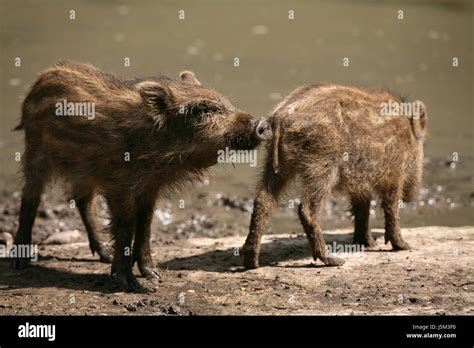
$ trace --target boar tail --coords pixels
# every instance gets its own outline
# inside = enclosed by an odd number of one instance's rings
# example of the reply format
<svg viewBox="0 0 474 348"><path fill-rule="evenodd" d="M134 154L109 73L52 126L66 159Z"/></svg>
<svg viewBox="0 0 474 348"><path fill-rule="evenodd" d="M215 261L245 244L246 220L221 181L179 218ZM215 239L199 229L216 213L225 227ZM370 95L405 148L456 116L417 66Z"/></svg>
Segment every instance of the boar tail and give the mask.
<svg viewBox="0 0 474 348"><path fill-rule="evenodd" d="M22 130L24 128L23 121L23 120L12 130L15 131Z"/></svg>
<svg viewBox="0 0 474 348"><path fill-rule="evenodd" d="M13 131L16 131L24 129L25 113L26 115L24 103L22 107L22 112L20 122L14 129L13 127Z"/></svg>
<svg viewBox="0 0 474 348"><path fill-rule="evenodd" d="M418 112L413 115L412 115L411 119L410 119L413 132L417 140L419 140L423 138L425 134L426 122L427 118L426 113L426 108L423 102L419 101L415 101L415 103L413 103L417 105L417 110Z"/></svg>
<svg viewBox="0 0 474 348"><path fill-rule="evenodd" d="M279 167L279 147L281 132L281 125L282 121L278 118L274 118L273 120L272 129L273 127L273 132L272 149L273 169L276 174L279 173L280 168Z"/></svg>

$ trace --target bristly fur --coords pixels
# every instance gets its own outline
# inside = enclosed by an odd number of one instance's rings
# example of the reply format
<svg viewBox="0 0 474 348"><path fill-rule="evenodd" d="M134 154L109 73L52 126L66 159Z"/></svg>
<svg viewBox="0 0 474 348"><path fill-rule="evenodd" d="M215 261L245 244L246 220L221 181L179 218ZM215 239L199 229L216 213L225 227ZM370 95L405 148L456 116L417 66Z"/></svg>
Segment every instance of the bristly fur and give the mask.
<svg viewBox="0 0 474 348"><path fill-rule="evenodd" d="M16 128L25 130L25 151L22 162L25 181L17 242L31 241L31 230L42 190L52 177L64 178L70 186L88 233L92 252L97 251L104 259L108 258L97 236L97 231L90 212L93 195L100 194L106 198L111 214L110 228L116 243L113 272L119 272L119 281L132 284L131 265L137 260L141 273L148 276L152 267L150 247L150 225L156 198L200 177L205 170L217 162L218 151L226 146L236 149L252 149L261 142L256 132L257 118L237 109L221 94L202 85L190 70L181 74L181 81L160 76L151 78L123 79L101 71L90 65L63 61L43 71L29 92L23 104L21 123ZM91 119L77 116L63 117L55 116L56 103L64 101L95 103L95 116ZM130 247L134 237L133 259L124 256L123 250Z"/></svg>
<svg viewBox="0 0 474 348"><path fill-rule="evenodd" d="M394 249L407 249L408 245L401 237L398 216L398 201L414 199L420 184L423 162L423 143L426 136L426 108L420 101L421 111L419 117L409 116L381 116L381 106L388 102L404 102L406 98L384 89L372 90L326 83L318 83L298 87L273 109L269 117L275 135L267 147L267 158L259 184L248 236L243 249L245 268L258 268L261 237L276 202L289 183L298 175L303 180L303 192L298 212L302 224L308 238L314 259L320 259L325 265L341 265L343 261L327 253L319 222L325 200L334 190L347 194L350 198L355 219L354 242L370 246L375 244L369 230L369 213L372 194L376 193L381 197L386 223L386 242L390 241Z"/></svg>

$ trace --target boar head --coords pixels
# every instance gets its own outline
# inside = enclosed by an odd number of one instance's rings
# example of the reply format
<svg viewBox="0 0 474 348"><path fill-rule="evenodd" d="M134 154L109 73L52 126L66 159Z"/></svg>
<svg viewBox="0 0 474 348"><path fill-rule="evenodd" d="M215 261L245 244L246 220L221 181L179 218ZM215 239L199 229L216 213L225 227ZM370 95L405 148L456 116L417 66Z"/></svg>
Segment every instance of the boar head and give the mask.
<svg viewBox="0 0 474 348"><path fill-rule="evenodd" d="M247 150L254 149L261 142L271 138L272 134L271 127L266 120L258 118L236 108L223 96L214 90L203 86L192 72L186 70L180 74L180 80L162 79L151 79L139 82L136 86L150 115L154 120L157 131L170 143L180 152L184 152L184 158L207 158L206 165L216 163L218 150L226 148L238 150Z"/></svg>

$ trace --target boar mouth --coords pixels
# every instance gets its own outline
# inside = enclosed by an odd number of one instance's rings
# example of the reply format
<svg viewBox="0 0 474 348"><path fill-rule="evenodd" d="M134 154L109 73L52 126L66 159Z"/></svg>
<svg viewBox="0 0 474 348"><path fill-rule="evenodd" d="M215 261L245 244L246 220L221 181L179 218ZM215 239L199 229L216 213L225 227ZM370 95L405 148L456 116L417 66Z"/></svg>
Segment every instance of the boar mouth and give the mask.
<svg viewBox="0 0 474 348"><path fill-rule="evenodd" d="M244 137L239 137L235 139L231 143L231 148L242 150L251 150L258 146L260 142L252 137L246 136L242 136Z"/></svg>
<svg viewBox="0 0 474 348"><path fill-rule="evenodd" d="M227 143L229 148L231 149L240 150L251 150L255 148L259 145L261 141L252 133L248 134L241 134L235 135L229 138Z"/></svg>

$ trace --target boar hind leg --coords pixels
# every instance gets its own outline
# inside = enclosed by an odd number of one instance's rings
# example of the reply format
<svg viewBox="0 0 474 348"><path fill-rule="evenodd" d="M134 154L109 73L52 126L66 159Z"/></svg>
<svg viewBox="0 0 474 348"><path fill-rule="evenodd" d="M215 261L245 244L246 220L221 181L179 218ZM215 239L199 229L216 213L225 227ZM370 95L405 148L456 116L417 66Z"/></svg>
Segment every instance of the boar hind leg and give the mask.
<svg viewBox="0 0 474 348"><path fill-rule="evenodd" d="M260 189L254 201L254 206L250 226L249 233L242 249L244 260L244 267L247 269L254 269L259 267L259 257L261 245L261 238L268 222L270 216L277 202L278 197L284 188L289 179L288 175L276 174L273 170L271 162L267 162L266 169L264 176L260 185Z"/></svg>
<svg viewBox="0 0 474 348"><path fill-rule="evenodd" d="M322 208L324 204L324 200L314 199L310 201L305 200L299 205L298 214L308 239L314 260L320 259L326 266L341 266L345 261L332 255L327 249L319 223Z"/></svg>
<svg viewBox="0 0 474 348"><path fill-rule="evenodd" d="M409 244L403 240L401 235L400 228L398 210L398 202L401 196L399 188L391 188L386 192L382 193L382 208L384 212L385 218L385 243L390 241L394 250L406 250L410 249Z"/></svg>
<svg viewBox="0 0 474 348"><path fill-rule="evenodd" d="M354 218L354 231L353 240L354 244L359 244L363 245L367 247L371 247L376 246L376 243L372 236L370 229L369 221L370 209L370 196L362 197L356 197L352 196L351 199L352 211Z"/></svg>
<svg viewBox="0 0 474 348"><path fill-rule="evenodd" d="M344 260L334 256L327 249L319 223L326 198L331 193L334 186L335 177L335 173L330 173L327 175L321 175L316 178L308 177L304 179L304 194L298 209L298 213L300 220L308 239L313 257L315 261L319 259L327 266L339 266L343 264Z"/></svg>
<svg viewBox="0 0 474 348"><path fill-rule="evenodd" d="M151 224L153 216L154 204L154 198L149 200L145 203L137 204L135 220L135 234L133 254L133 262L137 262L141 275L149 279L157 279L160 277L158 272L154 267L153 260L152 260L150 243L151 231Z"/></svg>
<svg viewBox="0 0 474 348"><path fill-rule="evenodd" d="M17 246L26 245L30 245L32 241L32 229L36 216L38 207L40 203L42 193L46 184L50 177L51 170L48 161L43 158L37 158L36 154L30 153L28 146L24 156L24 165L25 183L22 192L21 207L19 217L19 227L13 244ZM30 258L23 255L16 255L12 261L12 267L18 269L24 268L29 264Z"/></svg>
<svg viewBox="0 0 474 348"><path fill-rule="evenodd" d="M88 235L90 249L93 255L94 255L96 251L99 255L101 262L108 263L112 263L112 249L105 243L101 242L98 233L95 221L93 215L91 211L92 209L93 193L89 193L79 196L80 195L75 195L78 209Z"/></svg>

